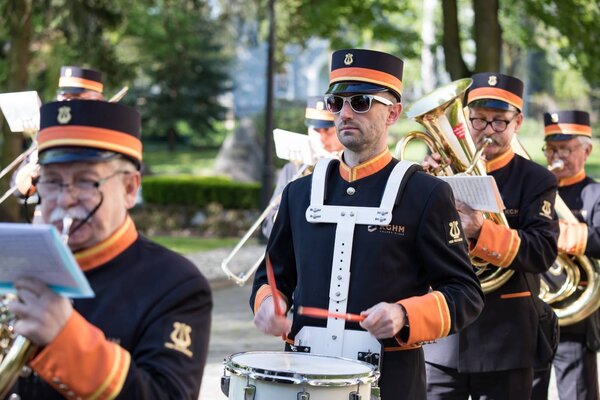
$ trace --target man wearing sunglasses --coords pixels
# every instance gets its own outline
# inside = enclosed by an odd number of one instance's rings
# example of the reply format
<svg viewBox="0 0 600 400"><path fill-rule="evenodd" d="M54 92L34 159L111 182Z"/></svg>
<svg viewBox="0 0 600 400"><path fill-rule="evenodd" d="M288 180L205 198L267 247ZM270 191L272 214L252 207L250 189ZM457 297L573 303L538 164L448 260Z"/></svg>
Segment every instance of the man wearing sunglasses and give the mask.
<svg viewBox="0 0 600 400"><path fill-rule="evenodd" d="M476 318L482 306L482 292L467 257L466 241L461 230L451 191L447 184L422 172L419 166L393 159L388 148L388 129L400 117L403 61L389 54L359 48L333 52L329 87L324 97L328 108L333 113L338 137L344 148L341 160L320 160L312 175L295 180L284 189L280 208L267 248L283 310L294 309L293 322L275 313L272 287L268 282L265 262L257 271L250 303L255 313L255 325L265 334L278 335L287 334L287 349L367 361L381 367L381 396L383 400L425 398L425 370L422 343L440 338L461 329ZM362 322L347 322L339 318L315 319L298 313L301 306L316 307L337 315L346 313L361 314Z"/></svg>
<svg viewBox="0 0 600 400"><path fill-rule="evenodd" d="M584 255L596 259L600 259L600 185L586 175L585 164L592 151L592 132L589 113L583 111L569 110L544 114L545 134L545 143L543 150L549 166L556 166L552 171L559 180L559 194L580 222L571 222L560 220L560 234L557 247L561 253L578 256ZM568 400L600 399L596 353L600 348L600 315L598 311L586 319L574 324L560 327L559 344L553 363L560 400ZM534 384L535 399L546 399L551 368L535 372L538 379ZM547 274L547 279L552 279L553 275Z"/></svg>
<svg viewBox="0 0 600 400"><path fill-rule="evenodd" d="M553 207L557 189L556 180L546 169L514 153L511 143L523 121L522 109L523 82L514 77L496 73L480 73L475 75L467 97L471 135L478 150L484 147L483 153L487 174L494 177L505 206L504 213L509 226L498 224L462 203L456 205L470 247L470 254L481 259L496 268L506 268L515 271L509 280L499 288L486 294L484 309L478 319L464 330L426 347L428 399L517 399L530 400L534 368L548 362L539 360L542 354L537 320L553 310L544 307L539 298L539 275L551 266L557 255L558 224ZM425 159L424 167L434 169L439 167L440 158L439 153ZM546 349L550 357L553 349Z"/></svg>
<svg viewBox="0 0 600 400"><path fill-rule="evenodd" d="M37 186L41 201L44 222L53 225L68 238L67 243L95 293L95 298L70 300L57 294L34 277L24 277L15 282L19 300L9 304L9 308L16 317L15 332L31 340L39 349L28 365L34 371L20 377L14 389L16 399L100 398L147 399L197 399L207 352L212 300L208 283L195 266L187 260L139 235L127 211L133 207L141 179L139 169L142 157L139 113L128 106L100 101L73 100L46 104L41 109L41 124L38 138L41 170Z"/></svg>
<svg viewBox="0 0 600 400"><path fill-rule="evenodd" d="M305 111L305 123L308 129L309 142L313 152L314 162L323 157L338 157L343 148L337 137L335 127L333 120L333 114L326 109L324 100L322 96L312 96L307 99L307 103ZM310 173L312 165L301 164L290 162L283 167L278 176L277 183L269 204L278 203L285 186L293 180ZM268 238L271 232L273 226L274 220L279 208L278 205L273 207L262 226L263 235Z"/></svg>

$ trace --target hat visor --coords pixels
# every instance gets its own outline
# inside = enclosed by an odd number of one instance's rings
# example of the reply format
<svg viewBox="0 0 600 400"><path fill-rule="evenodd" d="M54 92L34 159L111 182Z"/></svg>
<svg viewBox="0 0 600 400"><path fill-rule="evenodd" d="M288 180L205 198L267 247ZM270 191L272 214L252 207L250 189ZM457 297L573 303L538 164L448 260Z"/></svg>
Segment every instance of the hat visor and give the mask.
<svg viewBox="0 0 600 400"><path fill-rule="evenodd" d="M333 121L323 120L310 119L306 119L305 122L307 126L312 127L317 129L334 127L335 125Z"/></svg>
<svg viewBox="0 0 600 400"><path fill-rule="evenodd" d="M504 101L499 100L495 99L479 99L475 100L468 104L468 107L473 108L487 108L503 110L510 111L520 111L518 108Z"/></svg>
<svg viewBox="0 0 600 400"><path fill-rule="evenodd" d="M362 82L338 82L330 85L326 93L324 94L366 94L383 92L389 90L388 88L378 85L370 83Z"/></svg>
<svg viewBox="0 0 600 400"><path fill-rule="evenodd" d="M110 151L97 149L78 147L62 147L60 148L54 148L43 151L39 154L39 164L42 165L62 163L90 162L94 163L99 162L103 162L111 160L121 156L120 154Z"/></svg>
<svg viewBox="0 0 600 400"><path fill-rule="evenodd" d="M570 140L580 136L587 137L589 137L584 135L570 134L552 134L547 136L543 139L546 141L563 141Z"/></svg>
<svg viewBox="0 0 600 400"><path fill-rule="evenodd" d="M81 87L59 87L57 91L57 94L69 93L74 94L78 94L88 90L91 90Z"/></svg>

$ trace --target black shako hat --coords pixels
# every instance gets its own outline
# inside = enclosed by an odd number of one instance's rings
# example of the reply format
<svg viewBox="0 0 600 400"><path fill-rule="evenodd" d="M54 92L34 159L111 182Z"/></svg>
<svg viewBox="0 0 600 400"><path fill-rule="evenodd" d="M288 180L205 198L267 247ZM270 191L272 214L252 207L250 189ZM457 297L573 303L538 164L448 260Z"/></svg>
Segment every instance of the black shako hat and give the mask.
<svg viewBox="0 0 600 400"><path fill-rule="evenodd" d="M390 90L400 102L402 89L403 64L402 60L390 54L366 49L343 49L335 51L332 55L330 78L330 85L325 94L376 93Z"/></svg>
<svg viewBox="0 0 600 400"><path fill-rule="evenodd" d="M510 111L521 111L523 106L523 92L524 84L520 79L507 75L496 73L486 72L472 75L473 83L469 89L467 102L469 107L476 107L491 108Z"/></svg>
<svg viewBox="0 0 600 400"><path fill-rule="evenodd" d="M545 140L569 140L576 136L592 137L592 131L590 121L590 117L588 113L584 111L574 110L563 110L544 114L544 128Z"/></svg>
<svg viewBox="0 0 600 400"><path fill-rule="evenodd" d="M58 93L79 93L88 90L94 91L100 93L103 91L102 72L92 69L88 69L75 66L63 66L60 70L60 75L58 87Z"/></svg>
<svg viewBox="0 0 600 400"><path fill-rule="evenodd" d="M329 128L334 126L334 118L332 113L327 110L324 100L322 96L314 96L308 98L306 107L305 112L305 125L316 128Z"/></svg>
<svg viewBox="0 0 600 400"><path fill-rule="evenodd" d="M54 163L85 162L96 162L105 161L121 155L132 161L139 169L142 159L141 124L140 114L135 109L121 104L102 101L74 100L47 103L42 106L40 112L40 130L38 136L39 163L42 165Z"/></svg>

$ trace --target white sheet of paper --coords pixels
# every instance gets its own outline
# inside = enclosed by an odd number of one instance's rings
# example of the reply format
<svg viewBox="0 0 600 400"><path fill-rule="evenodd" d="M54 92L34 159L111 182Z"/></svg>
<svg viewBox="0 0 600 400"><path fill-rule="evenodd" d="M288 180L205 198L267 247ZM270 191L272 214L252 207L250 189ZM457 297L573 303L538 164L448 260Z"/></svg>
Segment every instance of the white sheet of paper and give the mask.
<svg viewBox="0 0 600 400"><path fill-rule="evenodd" d="M59 235L53 225L36 225L13 223L0 223L0 293L7 293L15 291L13 283L18 277L34 277L40 279L57 292L67 297L78 298L94 297L94 293L68 247L62 242Z"/></svg>
<svg viewBox="0 0 600 400"><path fill-rule="evenodd" d="M41 101L36 91L23 91L25 92L0 93L0 108L6 119L12 132L22 132L26 130L35 131L39 130L40 120L40 113Z"/></svg>
<svg viewBox="0 0 600 400"><path fill-rule="evenodd" d="M278 158L310 165L314 163L313 157L314 157L310 142L309 136L305 134L301 134L281 129L274 129L273 134L275 145L276 154Z"/></svg>
<svg viewBox="0 0 600 400"><path fill-rule="evenodd" d="M491 176L474 176L458 175L456 176L439 176L439 178L445 181L451 186L455 199L459 200L476 210L488 212L501 213L505 208L498 190L495 179Z"/></svg>

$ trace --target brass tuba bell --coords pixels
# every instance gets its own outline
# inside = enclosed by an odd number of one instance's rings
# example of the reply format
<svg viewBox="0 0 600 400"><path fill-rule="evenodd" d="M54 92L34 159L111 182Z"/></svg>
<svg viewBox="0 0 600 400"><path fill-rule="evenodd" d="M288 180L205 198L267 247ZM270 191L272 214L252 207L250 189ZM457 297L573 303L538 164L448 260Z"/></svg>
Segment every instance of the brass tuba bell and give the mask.
<svg viewBox="0 0 600 400"><path fill-rule="evenodd" d="M432 152L439 153L443 159L450 160L448 164L443 164L439 170L434 172L435 176L461 174L486 175L486 170L480 158L483 148L477 150L471 137L464 113L462 100L465 93L472 83L472 79L464 78L453 82L435 90L412 104L407 111L407 116L414 119L426 128L426 132L413 131L406 134L398 143L395 150L396 157L402 160L407 146L413 140L422 140ZM479 279L484 293L489 293L497 289L506 283L515 272L511 270L492 266L486 261L471 256L471 262L477 269L476 273ZM504 213L493 213L485 212L484 217L491 220L497 224L509 226Z"/></svg>

